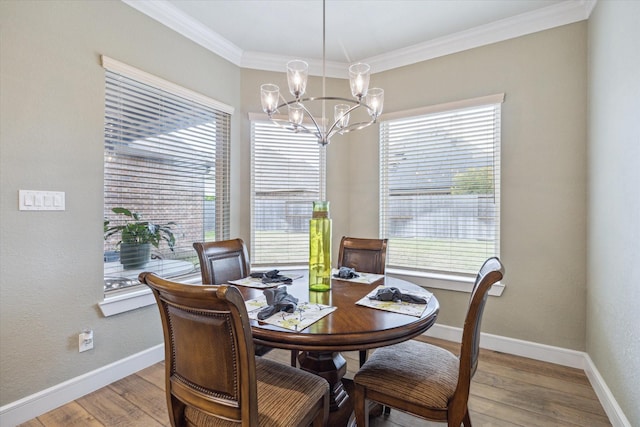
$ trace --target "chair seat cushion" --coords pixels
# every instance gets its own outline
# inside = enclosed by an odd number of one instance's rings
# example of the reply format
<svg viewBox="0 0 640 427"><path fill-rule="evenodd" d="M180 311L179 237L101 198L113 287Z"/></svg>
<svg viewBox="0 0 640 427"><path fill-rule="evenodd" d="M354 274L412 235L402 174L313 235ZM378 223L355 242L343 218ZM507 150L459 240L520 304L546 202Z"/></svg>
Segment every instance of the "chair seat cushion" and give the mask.
<svg viewBox="0 0 640 427"><path fill-rule="evenodd" d="M446 409L449 400L453 395L457 384L459 365L459 359L452 353L439 347L413 340L390 346L376 349L354 377L355 383L362 385L368 389L383 392L392 396L400 397L404 400L420 406L436 409Z"/></svg>
<svg viewBox="0 0 640 427"><path fill-rule="evenodd" d="M289 427L301 425L310 408L328 392L329 386L326 380L313 374L283 364L256 356L257 395L258 403L259 427ZM188 407L184 409L188 426L207 427L233 426L237 427L239 423L211 416L193 407Z"/></svg>

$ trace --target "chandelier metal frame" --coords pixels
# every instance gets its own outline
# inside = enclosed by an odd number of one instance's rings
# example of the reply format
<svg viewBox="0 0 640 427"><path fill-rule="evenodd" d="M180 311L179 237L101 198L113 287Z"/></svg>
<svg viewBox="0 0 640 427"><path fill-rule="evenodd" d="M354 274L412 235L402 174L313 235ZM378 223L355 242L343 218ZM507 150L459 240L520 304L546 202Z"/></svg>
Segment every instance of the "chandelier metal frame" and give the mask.
<svg viewBox="0 0 640 427"><path fill-rule="evenodd" d="M321 145L326 146L335 134L342 134L363 129L375 123L382 112L384 97L384 91L379 88L368 88L370 76L370 69L367 64L359 63L349 66L350 84L353 98L325 96L326 86L326 6L323 0L322 92L322 96L302 98L306 89L308 70L308 63L298 60L290 61L287 65L287 73L289 89L295 99L288 101L280 94L279 87L273 84L262 84L261 89L261 101L263 110L274 124L291 131L311 134L315 135ZM366 108L370 120L349 124L350 113L360 108ZM342 103L334 106L334 122L327 127L326 110L326 101L338 101ZM305 105L305 103L322 102L322 118L317 120ZM288 110L288 120L281 119L274 117L285 106ZM304 116L309 118L311 123L305 124Z"/></svg>

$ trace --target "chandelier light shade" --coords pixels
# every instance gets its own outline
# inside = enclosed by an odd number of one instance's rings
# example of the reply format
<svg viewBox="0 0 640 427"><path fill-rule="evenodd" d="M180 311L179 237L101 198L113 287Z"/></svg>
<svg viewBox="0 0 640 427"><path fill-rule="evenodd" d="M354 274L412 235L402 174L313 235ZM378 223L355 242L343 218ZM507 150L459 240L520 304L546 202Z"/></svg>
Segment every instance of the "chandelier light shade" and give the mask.
<svg viewBox="0 0 640 427"><path fill-rule="evenodd" d="M302 98L305 94L309 74L307 62L297 59L288 62L286 67L289 92L293 96L294 100L288 101L280 94L279 86L270 83L261 85L261 100L262 108L272 121L280 126L296 132L310 133L316 136L320 145L328 145L332 136L362 129L376 122L383 110L384 96L383 88L369 88L370 76L370 68L368 64L360 63L353 64L349 68L349 81L352 98L336 97L325 97L325 5L323 0L323 96ZM315 102L322 102L322 118L317 120L306 106ZM366 109L366 120L350 124L351 113L357 109ZM325 106L326 102L335 103L333 107L334 115L333 122L329 122L325 116ZM287 107L287 120L274 117L285 112L279 111Z"/></svg>

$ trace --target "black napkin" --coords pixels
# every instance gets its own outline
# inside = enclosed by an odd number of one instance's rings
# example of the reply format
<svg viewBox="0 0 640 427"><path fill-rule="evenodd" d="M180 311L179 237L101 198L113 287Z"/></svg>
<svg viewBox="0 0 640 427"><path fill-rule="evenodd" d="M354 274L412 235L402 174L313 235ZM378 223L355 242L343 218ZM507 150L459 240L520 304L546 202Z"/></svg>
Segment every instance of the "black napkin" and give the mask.
<svg viewBox="0 0 640 427"><path fill-rule="evenodd" d="M263 272L257 273L251 273L250 276L254 278L262 278L262 283L266 284L273 283L279 283L290 284L292 283L292 279L288 277L280 275L278 270L272 270L267 272L261 273Z"/></svg>
<svg viewBox="0 0 640 427"><path fill-rule="evenodd" d="M338 273L333 275L333 277L343 279L351 279L356 278L361 276L352 268L346 267L340 267Z"/></svg>
<svg viewBox="0 0 640 427"><path fill-rule="evenodd" d="M263 320L278 312L284 311L288 313L293 313L297 307L298 299L295 297L287 293L286 287L280 287L263 290L268 305L258 312L257 317L259 320Z"/></svg>
<svg viewBox="0 0 640 427"><path fill-rule="evenodd" d="M422 297L410 294L403 294L398 288L392 287L388 287L379 289L375 295L368 298L383 301L405 302L419 304L427 304L427 300Z"/></svg>

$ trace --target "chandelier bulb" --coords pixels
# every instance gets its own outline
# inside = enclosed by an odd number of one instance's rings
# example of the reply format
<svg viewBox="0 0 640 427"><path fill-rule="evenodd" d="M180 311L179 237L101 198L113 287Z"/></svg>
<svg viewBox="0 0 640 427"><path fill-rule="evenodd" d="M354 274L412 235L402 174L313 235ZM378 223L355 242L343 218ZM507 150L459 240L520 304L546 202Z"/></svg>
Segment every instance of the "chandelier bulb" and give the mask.
<svg viewBox="0 0 640 427"><path fill-rule="evenodd" d="M305 61L299 60L292 60L287 63L287 74L288 86L291 94L298 100L305 94L308 77L308 65Z"/></svg>
<svg viewBox="0 0 640 427"><path fill-rule="evenodd" d="M279 99L279 87L274 84L262 84L261 87L261 102L263 111L271 117L277 110L278 103Z"/></svg>
<svg viewBox="0 0 640 427"><path fill-rule="evenodd" d="M349 66L349 74L350 84L352 95L360 101L367 94L370 78L370 65L363 63L357 63Z"/></svg>

